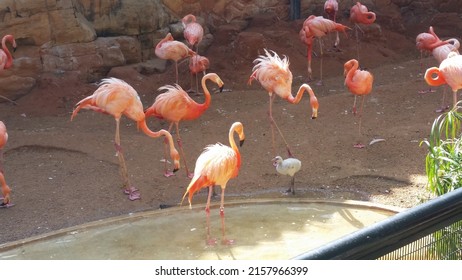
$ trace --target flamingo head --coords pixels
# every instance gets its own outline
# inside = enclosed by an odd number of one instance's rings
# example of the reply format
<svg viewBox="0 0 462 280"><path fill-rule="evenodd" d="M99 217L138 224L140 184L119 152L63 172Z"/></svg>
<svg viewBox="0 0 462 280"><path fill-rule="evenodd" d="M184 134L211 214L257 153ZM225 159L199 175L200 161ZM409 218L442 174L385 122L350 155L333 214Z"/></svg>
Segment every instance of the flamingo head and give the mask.
<svg viewBox="0 0 462 280"><path fill-rule="evenodd" d="M276 157L272 159L272 163L274 167L278 166L281 162L282 163L283 160L281 156L276 156Z"/></svg>

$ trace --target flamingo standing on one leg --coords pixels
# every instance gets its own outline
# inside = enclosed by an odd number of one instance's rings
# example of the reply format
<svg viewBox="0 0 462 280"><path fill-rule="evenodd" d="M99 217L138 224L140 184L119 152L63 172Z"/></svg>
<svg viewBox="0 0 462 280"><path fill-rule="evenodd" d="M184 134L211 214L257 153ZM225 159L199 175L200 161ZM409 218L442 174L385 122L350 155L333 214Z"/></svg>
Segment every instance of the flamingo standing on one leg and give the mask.
<svg viewBox="0 0 462 280"><path fill-rule="evenodd" d="M323 57L322 42L321 38L330 32L337 31L343 31L346 35L346 29L350 28L346 26L325 18L321 16L317 16L311 15L304 21L303 26L299 33L300 40L307 45L308 74L308 79L312 81L312 71L311 67L312 53L312 47L314 38L318 39L320 47L321 58L320 69L320 81L318 82L321 86L322 82L322 61Z"/></svg>
<svg viewBox="0 0 462 280"><path fill-rule="evenodd" d="M460 43L457 39L453 38L452 38L445 41L449 43L438 47L437 47L433 49L432 54L440 65L442 61L447 58L449 53L452 52L459 54ZM442 103L440 108L435 111L439 113L443 112L450 107L447 105L445 105L446 87L444 87L443 92Z"/></svg>
<svg viewBox="0 0 462 280"><path fill-rule="evenodd" d="M439 86L444 84L448 84L451 88L453 92L453 106L455 107L457 103L457 91L462 88L462 55L460 55L456 52L450 52L445 60L444 59L438 67L432 67L427 69L425 73L424 78L428 85L433 86Z"/></svg>
<svg viewBox="0 0 462 280"><path fill-rule="evenodd" d="M350 22L354 23L355 27L355 32L357 47L357 58L359 61L359 41L358 30L362 31L362 30L358 24L363 24L368 25L374 23L376 19L376 15L374 12L370 12L366 6L361 4L362 3L358 2L353 6L351 7L350 12Z"/></svg>
<svg viewBox="0 0 462 280"><path fill-rule="evenodd" d="M338 4L337 0L326 0L324 6L324 10L326 14L327 14L329 19L335 22L336 22L336 17L338 10ZM336 31L336 37L334 45L334 48L338 48L338 47L340 40L338 31Z"/></svg>
<svg viewBox="0 0 462 280"><path fill-rule="evenodd" d="M12 67L13 63L13 58L6 44L8 42L10 42L13 48L13 51L15 51L17 47L17 45L13 35L7 34L9 35L5 35L2 39L2 47L0 50L0 71L1 73L4 69L8 69ZM16 104L16 102L0 94L0 98L2 98L6 100L15 104Z"/></svg>
<svg viewBox="0 0 462 280"><path fill-rule="evenodd" d="M167 90L157 96L154 103L145 111L145 117L154 116L161 119L167 119L170 123L168 131L170 132L174 124L175 124L178 145L184 161L187 176L191 178L193 174L190 174L187 165L183 150L183 146L178 127L181 120L193 120L199 117L209 108L211 101L211 96L205 81L210 80L218 85L221 91L224 84L219 76L214 73L208 73L202 79L202 86L204 93L205 99L204 103L200 104L196 102L178 85L174 86L168 85L159 88L159 90Z"/></svg>
<svg viewBox="0 0 462 280"><path fill-rule="evenodd" d="M196 22L196 18L193 14L189 14L185 16L184 16L182 20L182 24L184 28L184 29L183 33L185 38L191 46L192 49L195 46L196 53L198 53L198 46L199 44L202 40L204 35L204 31L202 26L198 23Z"/></svg>
<svg viewBox="0 0 462 280"><path fill-rule="evenodd" d="M281 156L277 156L272 160L273 164L276 168L277 172L283 175L287 175L291 176L291 184L290 188L284 193L290 193L295 194L295 175L301 168L301 161L295 158L288 158L283 160Z"/></svg>
<svg viewBox="0 0 462 280"><path fill-rule="evenodd" d="M78 102L71 116L71 120L76 116L80 109L90 109L95 111L112 115L115 119L116 123L115 146L118 156L121 174L123 178L123 185L125 188L124 192L129 195L130 200L140 199L140 194L138 190L130 184L126 166L120 141L119 129L121 116L123 115L137 122L138 127L148 136L154 138L164 136L168 139L170 146L170 154L175 166L175 171L179 169L179 155L176 149L171 135L168 131L162 130L155 132L151 131L147 126L142 104L138 94L134 88L124 81L116 78L107 78L102 80L97 90L92 95L85 98Z"/></svg>
<svg viewBox="0 0 462 280"><path fill-rule="evenodd" d="M0 185L2 193L2 197L0 197L0 199L4 201L0 204L0 208L7 208L13 206L10 199L10 194L11 190L7 184L5 178L4 179L3 158L3 149L6 144L8 140L8 135L7 130L5 125L1 120L0 123Z"/></svg>
<svg viewBox="0 0 462 280"><path fill-rule="evenodd" d="M165 38L158 43L155 48L155 53L159 58L169 60L173 60L175 63L176 82L178 85L178 61L196 54L196 53L189 48L183 43L179 41L174 40L173 36L169 32Z"/></svg>
<svg viewBox="0 0 462 280"><path fill-rule="evenodd" d="M205 209L207 218L207 241L210 245L216 242L210 238L209 216L210 218L210 202L212 194L213 185L220 185L222 190L220 208L220 213L222 224L222 232L223 238L222 243L229 244L234 241L225 238L224 207L224 200L225 190L228 182L231 178L235 178L238 174L241 164L241 156L234 139L234 132L238 135L240 142L240 147L244 143L245 137L243 124L239 122L234 122L231 127L228 135L230 147L219 143L212 145L208 145L197 159L193 177L183 197L182 202L188 193L190 209L193 196L196 192L205 187L209 187L209 192Z"/></svg>
<svg viewBox="0 0 462 280"><path fill-rule="evenodd" d="M266 56L261 55L256 59L254 61L253 73L249 77L248 83L251 84L252 80L258 80L264 89L268 91L269 97L269 115L272 132L272 142L274 155L276 155L275 141L274 136L274 130L275 126L286 145L286 146L289 157L293 157L290 148L281 131L274 120L272 113L272 106L275 96L277 95L293 104L299 104L304 92L307 91L310 97L310 102L312 110L312 119L316 119L319 105L318 101L311 87L307 84L302 84L299 89L295 97L292 94L292 81L293 77L291 72L289 69L289 61L287 57L280 58L274 51L268 52L268 50L264 49Z"/></svg>
<svg viewBox="0 0 462 280"><path fill-rule="evenodd" d="M357 96L362 96L361 105L359 116L359 127L358 131L359 137L361 134L361 120L364 101L365 96L369 94L372 89L373 79L373 75L368 71L359 69L359 64L356 59L352 59L344 64L345 84L351 93ZM365 146L359 142L353 146L359 148L364 148ZM353 106L353 113L356 114L356 97Z"/></svg>
<svg viewBox="0 0 462 280"><path fill-rule="evenodd" d="M208 68L209 70L210 64L209 59L204 56L202 56L195 54L197 55L194 55L190 58L189 67L191 74L191 92L192 90L192 83L193 85L192 76L194 75L196 79L196 95L199 95L198 82L198 74L202 72L205 77L206 71Z"/></svg>

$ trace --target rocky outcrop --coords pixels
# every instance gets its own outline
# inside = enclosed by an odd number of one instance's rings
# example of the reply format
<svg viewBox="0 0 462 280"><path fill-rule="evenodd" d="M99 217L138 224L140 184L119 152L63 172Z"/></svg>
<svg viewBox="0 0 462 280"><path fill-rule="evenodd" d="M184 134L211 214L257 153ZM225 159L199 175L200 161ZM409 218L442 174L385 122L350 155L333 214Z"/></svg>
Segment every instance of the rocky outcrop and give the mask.
<svg viewBox="0 0 462 280"><path fill-rule="evenodd" d="M167 32L171 32L177 40L183 40L180 19L189 12L197 15L199 22L205 27L206 35L199 49L203 54L214 42L219 42L227 51L234 50L239 58L250 59L264 46L267 37L279 35L274 33L256 34L246 31L247 26L266 24L270 30L274 21L287 21L289 17L289 1L267 0L147 0L141 1L123 0L1 0L0 5L0 35L13 34L17 40L18 46L13 67L0 73L0 93L12 99L16 99L25 94L34 87L43 75L61 75L69 72L86 82L93 82L107 75L112 68L132 64L145 75L165 71L166 64L156 60L153 48ZM462 26L461 12L462 8L457 0L365 0L360 1L378 15L376 25L365 30L371 40L381 39L381 26L414 36L422 31L422 26L433 25L442 37L452 35L453 30L460 30ZM325 0L301 0L301 15L303 19L312 14L323 15L323 7ZM339 19L348 22L349 10L358 0L339 1ZM292 42L279 42L284 45ZM14 87L8 84L15 83ZM261 14L271 15L266 17Z"/></svg>

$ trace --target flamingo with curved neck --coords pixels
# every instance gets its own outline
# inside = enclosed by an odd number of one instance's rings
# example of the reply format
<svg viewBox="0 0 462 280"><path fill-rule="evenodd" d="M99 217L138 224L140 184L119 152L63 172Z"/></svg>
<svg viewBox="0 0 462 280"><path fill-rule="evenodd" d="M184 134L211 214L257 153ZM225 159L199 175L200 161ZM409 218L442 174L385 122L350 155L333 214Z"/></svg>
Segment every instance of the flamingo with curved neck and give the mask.
<svg viewBox="0 0 462 280"><path fill-rule="evenodd" d="M359 63L356 59L352 59L344 64L345 84L351 93L355 95L355 98L353 106L353 112L356 116L356 96L362 96L361 104L359 116L358 134L361 135L361 120L364 102L365 96L371 92L373 83L373 75L368 71L359 69ZM358 143L353 146L360 149L365 147L362 143Z"/></svg>
<svg viewBox="0 0 462 280"><path fill-rule="evenodd" d="M435 48L448 44L450 42L447 40L443 41L438 37L434 31L432 26L429 27L429 32L424 32L417 35L416 40L416 48L421 51L421 53L424 51L432 52Z"/></svg>
<svg viewBox="0 0 462 280"><path fill-rule="evenodd" d="M277 155L275 147L274 128L276 128L285 143L290 158L292 155L290 148L281 131L274 120L272 113L272 106L275 96L277 95L286 100L291 104L295 104L299 103L304 92L307 91L310 96L310 104L312 108L312 119L316 119L319 105L318 101L311 87L307 84L302 84L299 89L295 97L292 94L292 81L293 77L291 72L289 69L289 61L287 57L280 58L275 51L270 51L264 49L266 56L260 55L254 62L253 72L250 76L248 81L249 85L254 79L259 81L262 86L268 93L270 98L269 103L269 115L272 132L272 141L274 154Z"/></svg>
<svg viewBox="0 0 462 280"><path fill-rule="evenodd" d="M1 72L5 69L11 68L13 64L13 57L6 44L8 42L10 42L13 48L13 51L15 51L17 46L14 38L13 35L7 34L9 35L5 35L2 39L2 47L0 50L0 72ZM16 105L17 103L14 101L0 94L0 98L4 99Z"/></svg>
<svg viewBox="0 0 462 280"><path fill-rule="evenodd" d="M193 14L189 14L182 18L182 24L184 28L184 32L183 33L185 38L189 44L193 47L195 46L196 54L198 51L198 46L201 41L202 41L204 35L204 31L202 26L198 23L196 22L196 18Z"/></svg>
<svg viewBox="0 0 462 280"><path fill-rule="evenodd" d="M217 84L221 92L224 84L220 77L215 73L208 73L202 78L201 83L205 99L203 103L198 103L191 98L178 84L174 85L166 85L159 88L158 91L165 91L157 96L154 102L145 112L146 117L152 116L169 121L170 125L168 131L170 132L174 124L175 125L177 137L177 142L179 146L181 155L184 161L187 176L190 177L193 175L189 172L184 154L182 142L179 131L179 122L183 120L193 120L199 118L209 107L211 103L211 95L206 83L209 80Z"/></svg>
<svg viewBox="0 0 462 280"><path fill-rule="evenodd" d="M170 32L155 46L155 52L156 56L162 59L169 60L173 60L175 63L176 84L178 84L179 77L178 76L178 61L196 54L194 51L189 48L183 43L174 39Z"/></svg>
<svg viewBox="0 0 462 280"><path fill-rule="evenodd" d="M350 19L349 17L350 22L354 23L354 27L356 40L356 45L357 57L355 58L359 59L359 55L360 41L358 33L358 30L362 32L364 35L364 32L358 24L370 25L370 24L374 23L376 19L376 15L374 12L370 12L367 7L359 2L358 2L353 6L351 7L350 12Z"/></svg>
<svg viewBox="0 0 462 280"><path fill-rule="evenodd" d="M13 51L15 51L17 46L15 41L14 36L9 34L10 35L5 35L2 39L2 49L0 49L0 70L6 69L10 68L13 64L13 57L6 44L6 42L10 42L13 48Z"/></svg>
<svg viewBox="0 0 462 280"><path fill-rule="evenodd" d="M8 135L7 130L5 125L1 120L0 123L0 184L2 197L1 195L0 200L4 200L0 204L0 208L7 208L12 206L15 204L12 204L10 198L10 194L11 190L7 184L4 176L3 163L3 149L6 144L8 139Z"/></svg>
<svg viewBox="0 0 462 280"><path fill-rule="evenodd" d="M129 200L135 200L140 199L140 194L138 190L130 184L127 169L124 158L120 140L120 120L123 115L137 122L138 127L148 136L154 138L165 136L170 146L170 154L175 166L175 171L179 169L179 155L174 146L173 139L168 131L162 130L156 132L152 131L147 127L145 115L143 111L143 106L138 94L134 88L124 81L116 78L107 78L102 80L97 90L91 95L83 99L76 104L76 108L72 111L71 122L81 109L90 109L101 113L105 113L113 116L116 122L115 147L119 162L120 171L123 180L124 192L129 195Z"/></svg>
<svg viewBox="0 0 462 280"><path fill-rule="evenodd" d="M376 15L374 12L370 12L367 7L359 2L357 2L350 10L350 21L356 24L358 23L367 24L372 24L376 19Z"/></svg>
<svg viewBox="0 0 462 280"><path fill-rule="evenodd" d="M193 82L192 80L194 75L196 79L196 95L199 95L198 80L198 73L202 72L205 77L206 72L207 68L208 70L210 66L210 62L207 57L196 54L191 57L189 63L189 68L191 73L190 86L190 91L192 91L192 86Z"/></svg>
<svg viewBox="0 0 462 280"><path fill-rule="evenodd" d="M455 107L457 103L457 91L462 88L462 56L455 52L450 52L445 60L442 61L439 67L432 67L427 69L425 73L424 78L428 85L433 86L438 86L448 84L451 88L453 92L453 106Z"/></svg>
<svg viewBox="0 0 462 280"><path fill-rule="evenodd" d="M230 146L228 146L218 143L212 145L208 145L197 159L193 177L182 199L181 205L187 194L190 207L191 209L192 198L196 192L205 187L209 187L209 192L205 210L207 219L207 244L215 244L215 240L210 238L210 202L213 191L213 186L220 185L222 191L221 194L220 213L222 225L222 243L227 244L233 243L233 240L229 240L225 237L224 204L225 189L229 180L238 176L239 170L241 166L241 155L234 139L234 132L239 136L239 146L243 145L245 138L243 123L238 122L234 122L230 128L228 135Z"/></svg>

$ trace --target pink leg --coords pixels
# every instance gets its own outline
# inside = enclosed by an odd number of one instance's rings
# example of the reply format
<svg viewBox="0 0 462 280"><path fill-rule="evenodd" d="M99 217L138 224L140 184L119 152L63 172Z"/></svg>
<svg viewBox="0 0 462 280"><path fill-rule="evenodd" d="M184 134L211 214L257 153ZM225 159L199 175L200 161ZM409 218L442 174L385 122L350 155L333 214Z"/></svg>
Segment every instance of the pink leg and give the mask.
<svg viewBox="0 0 462 280"><path fill-rule="evenodd" d="M225 187L226 186L222 187L221 200L220 212L222 231L222 242L221 240L222 245L233 245L235 242L236 241L232 239L228 239L226 236L225 218L224 207L224 199L225 191Z"/></svg>
<svg viewBox="0 0 462 280"><path fill-rule="evenodd" d="M275 127L278 131L281 137L286 145L286 147L288 154L289 157L293 157L289 145L283 135L281 131L277 125L272 115L272 104L274 99L276 95L274 94L270 96L270 100L269 115L271 126L272 131L272 135L273 153L275 157L277 155L276 151L274 133L274 129Z"/></svg>
<svg viewBox="0 0 462 280"><path fill-rule="evenodd" d="M212 190L213 186L209 186L209 192L206 206L205 210L206 214L206 245L210 246L214 246L218 243L217 242L216 238L211 237L210 230L210 203L212 192Z"/></svg>
<svg viewBox="0 0 462 280"><path fill-rule="evenodd" d="M186 176L191 179L193 178L194 174L189 172L189 169L188 169L186 157L185 157L183 148L182 143L181 137L179 133L179 129L178 124L177 122L175 125L176 126L177 140L178 146L180 150L181 156L183 159L185 167L186 172Z"/></svg>
<svg viewBox="0 0 462 280"><path fill-rule="evenodd" d="M365 95L361 96L361 104L359 116L358 132L358 136L360 139L361 135L361 126L362 114L364 101ZM365 148L365 145L359 142L354 145L354 148Z"/></svg>
<svg viewBox="0 0 462 280"><path fill-rule="evenodd" d="M122 148L120 144L120 132L119 134L120 119L116 119L116 132L115 141L116 155L118 156L120 173L122 176L124 189L124 193L128 194L131 201L136 200L141 198L139 191L135 188L130 186L129 177L128 178L128 173L122 150Z"/></svg>

